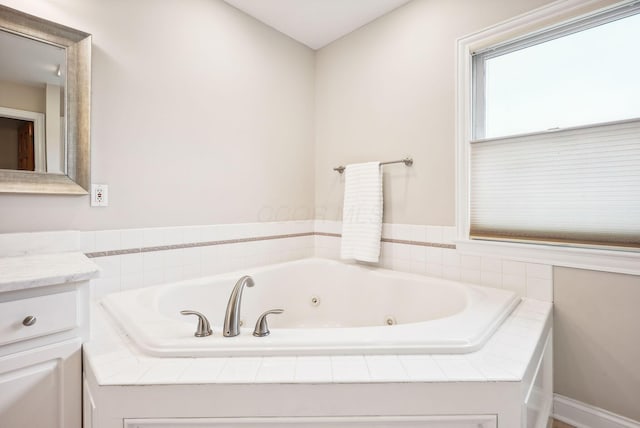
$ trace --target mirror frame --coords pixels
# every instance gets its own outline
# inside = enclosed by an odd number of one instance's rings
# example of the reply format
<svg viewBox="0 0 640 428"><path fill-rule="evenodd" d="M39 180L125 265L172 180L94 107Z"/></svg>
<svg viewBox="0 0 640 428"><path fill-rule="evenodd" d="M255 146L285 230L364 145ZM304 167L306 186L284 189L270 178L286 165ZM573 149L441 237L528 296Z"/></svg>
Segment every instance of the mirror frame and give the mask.
<svg viewBox="0 0 640 428"><path fill-rule="evenodd" d="M66 175L62 174L43 173L28 171L0 170L0 193L62 194L73 195L84 195L88 193L90 182L90 128L91 88L91 35L59 24L0 5L0 30L5 31L57 46L65 49L67 68L65 109L66 119Z"/></svg>

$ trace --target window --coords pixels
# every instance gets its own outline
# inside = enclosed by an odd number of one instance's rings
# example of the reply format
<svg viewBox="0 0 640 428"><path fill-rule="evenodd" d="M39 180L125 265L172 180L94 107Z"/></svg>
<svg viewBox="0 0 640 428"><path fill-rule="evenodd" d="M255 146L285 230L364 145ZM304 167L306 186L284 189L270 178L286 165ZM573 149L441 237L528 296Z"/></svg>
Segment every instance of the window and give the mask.
<svg viewBox="0 0 640 428"><path fill-rule="evenodd" d="M473 53L472 137L469 160L469 235L473 239L510 241L640 250L640 55L637 44L640 39L640 4L627 5Z"/></svg>

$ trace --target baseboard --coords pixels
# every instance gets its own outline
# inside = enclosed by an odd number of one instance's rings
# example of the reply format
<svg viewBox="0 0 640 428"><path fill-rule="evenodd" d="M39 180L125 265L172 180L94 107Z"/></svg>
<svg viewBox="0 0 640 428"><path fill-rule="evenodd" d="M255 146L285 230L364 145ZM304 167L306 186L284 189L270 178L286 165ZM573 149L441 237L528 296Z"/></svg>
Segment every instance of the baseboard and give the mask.
<svg viewBox="0 0 640 428"><path fill-rule="evenodd" d="M640 428L640 422L635 421L594 406L589 405L558 394L554 394L554 409L553 414L555 419L569 424L579 428Z"/></svg>

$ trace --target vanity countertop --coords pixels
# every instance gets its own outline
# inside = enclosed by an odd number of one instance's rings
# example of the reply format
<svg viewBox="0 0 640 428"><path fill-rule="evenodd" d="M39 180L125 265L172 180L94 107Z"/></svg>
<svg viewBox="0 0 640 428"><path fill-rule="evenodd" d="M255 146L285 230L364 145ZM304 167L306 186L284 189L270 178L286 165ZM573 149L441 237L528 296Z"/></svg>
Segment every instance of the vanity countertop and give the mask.
<svg viewBox="0 0 640 428"><path fill-rule="evenodd" d="M96 277L101 269L81 252L68 252L64 253L44 254L14 257L6 257L0 258L0 293L5 292L87 280Z"/></svg>

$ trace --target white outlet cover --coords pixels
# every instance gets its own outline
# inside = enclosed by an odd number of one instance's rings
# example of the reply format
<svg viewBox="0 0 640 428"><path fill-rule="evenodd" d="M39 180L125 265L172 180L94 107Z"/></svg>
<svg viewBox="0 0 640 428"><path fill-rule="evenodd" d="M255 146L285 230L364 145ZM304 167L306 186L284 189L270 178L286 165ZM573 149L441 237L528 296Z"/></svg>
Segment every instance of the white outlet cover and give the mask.
<svg viewBox="0 0 640 428"><path fill-rule="evenodd" d="M91 207L101 207L108 206L108 185L104 184L91 184Z"/></svg>

